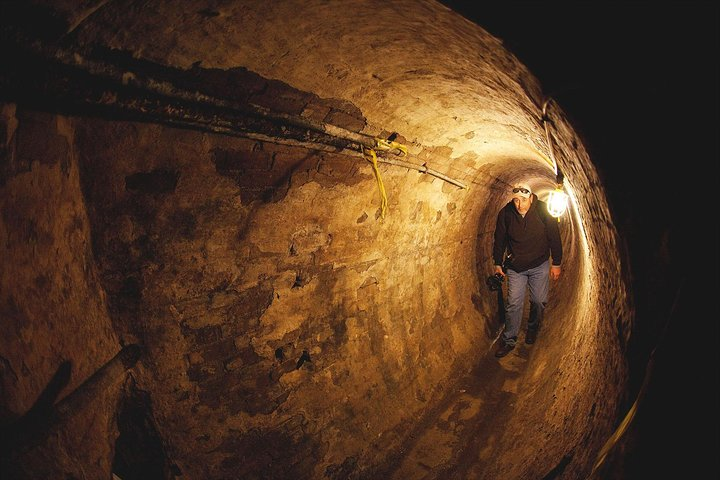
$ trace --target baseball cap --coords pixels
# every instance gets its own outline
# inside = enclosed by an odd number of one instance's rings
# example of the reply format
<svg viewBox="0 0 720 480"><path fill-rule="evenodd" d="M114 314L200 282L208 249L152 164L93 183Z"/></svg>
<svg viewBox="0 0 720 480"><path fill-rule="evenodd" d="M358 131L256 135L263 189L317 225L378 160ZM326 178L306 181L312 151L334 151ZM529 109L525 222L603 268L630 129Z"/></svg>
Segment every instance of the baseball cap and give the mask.
<svg viewBox="0 0 720 480"><path fill-rule="evenodd" d="M518 183L513 186L512 192L513 194L513 198L528 198L532 195L532 191L529 185L525 183Z"/></svg>

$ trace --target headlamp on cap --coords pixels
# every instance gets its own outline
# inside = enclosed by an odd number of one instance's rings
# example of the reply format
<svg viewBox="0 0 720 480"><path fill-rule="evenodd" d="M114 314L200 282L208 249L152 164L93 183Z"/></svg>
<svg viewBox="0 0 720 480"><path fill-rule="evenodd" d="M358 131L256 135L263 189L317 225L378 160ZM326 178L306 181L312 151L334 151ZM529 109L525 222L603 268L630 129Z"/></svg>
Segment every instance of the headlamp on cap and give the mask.
<svg viewBox="0 0 720 480"><path fill-rule="evenodd" d="M513 198L529 198L532 194L532 190L528 184L523 183L519 183L514 185L512 190Z"/></svg>

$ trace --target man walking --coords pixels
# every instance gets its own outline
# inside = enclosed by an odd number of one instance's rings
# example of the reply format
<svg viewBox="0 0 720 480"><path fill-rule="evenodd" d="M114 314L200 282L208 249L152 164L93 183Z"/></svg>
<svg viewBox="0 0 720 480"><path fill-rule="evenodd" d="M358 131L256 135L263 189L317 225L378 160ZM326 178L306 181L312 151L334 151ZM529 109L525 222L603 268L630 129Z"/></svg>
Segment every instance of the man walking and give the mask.
<svg viewBox="0 0 720 480"><path fill-rule="evenodd" d="M562 247L557 220L549 215L545 202L539 200L526 182L513 185L512 198L499 212L494 233L493 256L495 273L506 276L508 281L508 291L505 312L505 325L495 357L503 357L514 349L521 324L525 296L528 290L530 295L530 309L525 341L526 345L535 343L548 299L549 279L557 280L561 273ZM507 261L505 257L506 251L508 255Z"/></svg>

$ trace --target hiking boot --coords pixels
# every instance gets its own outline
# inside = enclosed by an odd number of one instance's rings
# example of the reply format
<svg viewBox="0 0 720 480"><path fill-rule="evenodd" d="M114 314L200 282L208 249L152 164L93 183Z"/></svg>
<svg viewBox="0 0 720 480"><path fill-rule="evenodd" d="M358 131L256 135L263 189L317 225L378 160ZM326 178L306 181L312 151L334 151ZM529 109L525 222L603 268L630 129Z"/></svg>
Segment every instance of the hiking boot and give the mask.
<svg viewBox="0 0 720 480"><path fill-rule="evenodd" d="M525 343L528 344L534 344L537 338L538 333L538 329L528 329L526 333L525 339Z"/></svg>
<svg viewBox="0 0 720 480"><path fill-rule="evenodd" d="M495 353L495 357L503 357L505 356L516 347L513 345L508 344L501 340L500 342L500 346L498 348Z"/></svg>

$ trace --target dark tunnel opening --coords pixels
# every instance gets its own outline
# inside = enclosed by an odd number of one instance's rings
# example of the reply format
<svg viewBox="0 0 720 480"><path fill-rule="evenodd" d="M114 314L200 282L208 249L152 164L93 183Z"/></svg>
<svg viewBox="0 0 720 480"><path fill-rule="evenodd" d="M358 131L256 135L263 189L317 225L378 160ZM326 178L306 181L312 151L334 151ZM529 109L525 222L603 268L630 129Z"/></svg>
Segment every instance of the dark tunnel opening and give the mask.
<svg viewBox="0 0 720 480"><path fill-rule="evenodd" d="M718 162L718 69L709 59L718 55L718 6L701 1L653 7L637 2L609 8L602 4L551 5L524 1L508 2L479 10L468 3L442 1L499 37L540 78L545 90L563 106L590 152L600 174L622 243L623 265L636 309L634 331L627 348L630 362L630 390L624 410L629 412L640 395L637 417L617 460L627 478L640 478L645 475L680 476L719 469L712 450L720 445L719 421L714 406L719 400L716 394L709 396L686 372L694 371L718 390L718 349L713 346L694 348L688 326L696 319L717 317L717 304L701 299L719 287L716 280L709 283L694 281L692 258L702 257L700 264L718 266L717 249L698 247L705 239L717 244L718 227L704 223L701 204L713 203L708 188L691 189L689 204L681 195L689 179ZM711 321L703 338L718 339L717 325ZM693 457L700 460L691 466L681 459Z"/></svg>
<svg viewBox="0 0 720 480"><path fill-rule="evenodd" d="M181 475L180 471L168 461L161 438L155 426L150 395L146 392L137 389L135 385L129 382L120 401L117 413L118 435L114 448L114 456L112 466L113 474L124 480L163 479Z"/></svg>

